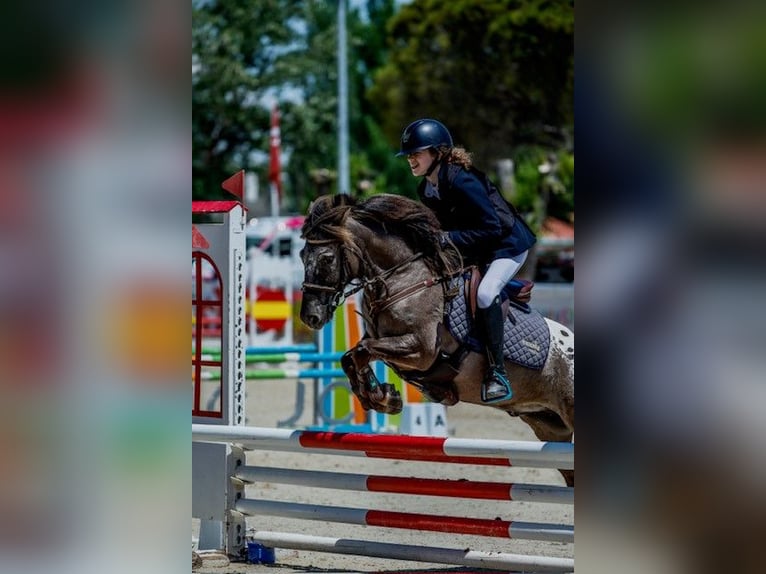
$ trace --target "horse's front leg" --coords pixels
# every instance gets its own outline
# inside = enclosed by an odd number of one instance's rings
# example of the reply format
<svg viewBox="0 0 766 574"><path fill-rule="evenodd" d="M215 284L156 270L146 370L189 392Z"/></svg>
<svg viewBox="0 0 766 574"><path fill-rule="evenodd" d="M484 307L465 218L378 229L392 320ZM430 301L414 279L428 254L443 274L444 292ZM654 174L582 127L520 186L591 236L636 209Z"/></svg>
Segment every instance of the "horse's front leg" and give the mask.
<svg viewBox="0 0 766 574"><path fill-rule="evenodd" d="M341 366L349 379L352 390L365 410L372 408L378 412L389 414L397 414L401 412L403 407L403 402L400 394L392 384L379 382L370 366L371 356L361 343L345 353L341 359ZM367 336L362 340L367 340Z"/></svg>
<svg viewBox="0 0 766 574"><path fill-rule="evenodd" d="M358 342L354 349L359 355L368 357L368 361L379 360L393 364L406 370L424 370L430 366L436 353L435 345L433 341L427 344L421 338L414 334L406 334L402 335L382 337L376 339L365 337Z"/></svg>
<svg viewBox="0 0 766 574"><path fill-rule="evenodd" d="M375 375L370 366L370 361L381 360L385 362L393 358L392 363L398 365L403 361L408 365L413 363L418 364L423 351L412 352L413 348L418 348L418 339L412 334L399 336L387 337L379 339L373 339L366 335L356 346L345 353L341 359L341 366L349 379L352 391L357 397L365 410L373 409L380 413L395 414L401 413L403 406L401 395L394 385L386 382L381 383Z"/></svg>
<svg viewBox="0 0 766 574"><path fill-rule="evenodd" d="M369 410L373 408L367 390L367 386L365 378L362 374L369 370L369 360L365 361L363 356L357 353L355 349L351 349L342 356L340 362L342 368L349 380L352 391L359 401L364 410Z"/></svg>
<svg viewBox="0 0 766 574"><path fill-rule="evenodd" d="M389 364L406 369L423 370L430 366L436 353L435 349L423 343L420 338L413 334L406 334L375 339L365 336L350 352L357 367L356 373L360 379L366 395L375 410L391 414L398 414L402 410L403 402L400 394L392 384L379 382L369 366L370 362L380 360Z"/></svg>

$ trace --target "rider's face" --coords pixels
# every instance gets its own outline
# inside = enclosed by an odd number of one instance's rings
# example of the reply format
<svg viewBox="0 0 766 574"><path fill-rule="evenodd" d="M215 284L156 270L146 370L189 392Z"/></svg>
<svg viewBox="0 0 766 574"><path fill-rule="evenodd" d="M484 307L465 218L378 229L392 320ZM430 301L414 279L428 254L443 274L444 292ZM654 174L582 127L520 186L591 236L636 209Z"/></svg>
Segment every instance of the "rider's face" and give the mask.
<svg viewBox="0 0 766 574"><path fill-rule="evenodd" d="M407 160L413 175L417 177L424 176L435 159L434 155L430 149L418 151L407 155Z"/></svg>

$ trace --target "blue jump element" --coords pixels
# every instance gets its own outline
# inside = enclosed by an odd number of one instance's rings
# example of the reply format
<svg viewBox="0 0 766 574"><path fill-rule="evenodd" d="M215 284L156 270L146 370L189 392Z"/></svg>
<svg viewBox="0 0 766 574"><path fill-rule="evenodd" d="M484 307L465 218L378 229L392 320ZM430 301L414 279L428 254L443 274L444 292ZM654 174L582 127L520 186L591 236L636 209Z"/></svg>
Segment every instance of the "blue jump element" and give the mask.
<svg viewBox="0 0 766 574"><path fill-rule="evenodd" d="M285 353L317 353L317 347L315 344L307 343L305 344L299 344L280 346L257 347L251 346L246 348L246 355L270 354Z"/></svg>

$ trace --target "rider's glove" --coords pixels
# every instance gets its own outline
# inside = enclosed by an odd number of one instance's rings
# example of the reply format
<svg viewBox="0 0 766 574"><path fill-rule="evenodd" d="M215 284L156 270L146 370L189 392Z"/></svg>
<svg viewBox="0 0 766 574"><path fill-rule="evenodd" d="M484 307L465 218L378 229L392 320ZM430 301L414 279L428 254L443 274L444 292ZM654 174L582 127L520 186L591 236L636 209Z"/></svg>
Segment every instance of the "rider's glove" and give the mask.
<svg viewBox="0 0 766 574"><path fill-rule="evenodd" d="M442 249L443 248L449 243L449 236L448 232L440 232L438 239L439 245Z"/></svg>

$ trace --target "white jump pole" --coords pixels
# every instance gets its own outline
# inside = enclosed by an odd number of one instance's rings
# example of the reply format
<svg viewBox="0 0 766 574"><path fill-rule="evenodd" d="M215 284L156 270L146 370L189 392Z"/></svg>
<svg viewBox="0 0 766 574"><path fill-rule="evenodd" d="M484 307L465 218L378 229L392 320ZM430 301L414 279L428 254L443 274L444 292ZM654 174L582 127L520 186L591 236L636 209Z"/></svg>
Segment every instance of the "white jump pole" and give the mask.
<svg viewBox="0 0 766 574"><path fill-rule="evenodd" d="M192 441L208 442L240 443L248 448L294 452L294 451L319 452L345 455L383 458L400 457L404 460L422 460L426 461L565 469L574 469L574 444L561 442L511 441L489 439L475 439L396 435L373 435L362 433L339 433L253 427L244 427L192 424Z"/></svg>
<svg viewBox="0 0 766 574"><path fill-rule="evenodd" d="M256 516L274 516L286 518L353 524L363 526L375 526L411 530L418 530L483 536L500 538L534 540L548 542L574 543L574 527L567 525L539 523L506 520L444 516L333 506L328 506L256 499L241 498L235 501L235 510L245 515Z"/></svg>
<svg viewBox="0 0 766 574"><path fill-rule="evenodd" d="M333 489L404 494L526 502L565 504L574 504L574 487L516 483L507 483L445 479L436 479L343 473L324 471L298 470L271 467L244 466L237 469L234 477L247 483L266 482Z"/></svg>
<svg viewBox="0 0 766 574"><path fill-rule="evenodd" d="M516 571L540 573L565 573L574 571L574 560L567 558L532 556L494 552L486 552L415 545L408 545L349 539L345 539L286 533L257 531L253 535L253 541L271 547L373 557L377 558L405 560L473 567L502 569L508 571Z"/></svg>

